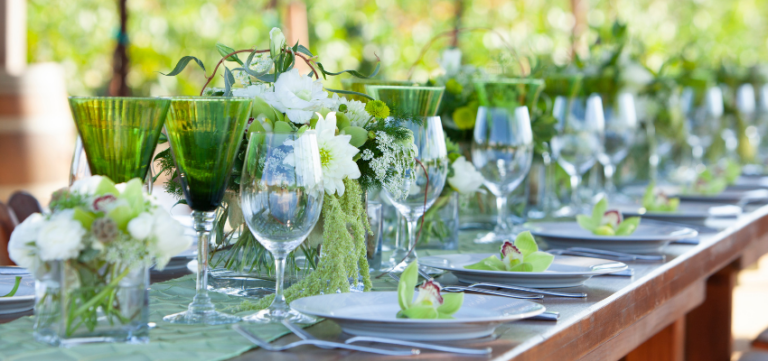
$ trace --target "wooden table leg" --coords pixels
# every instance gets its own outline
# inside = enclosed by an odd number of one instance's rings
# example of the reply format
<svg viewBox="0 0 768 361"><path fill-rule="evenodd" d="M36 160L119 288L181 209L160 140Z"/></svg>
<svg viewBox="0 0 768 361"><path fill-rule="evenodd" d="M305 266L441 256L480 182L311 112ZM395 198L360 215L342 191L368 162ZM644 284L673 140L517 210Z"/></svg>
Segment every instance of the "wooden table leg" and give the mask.
<svg viewBox="0 0 768 361"><path fill-rule="evenodd" d="M684 361L685 341L685 317L681 317L636 348L623 359L626 361L645 361L649 360L660 361Z"/></svg>
<svg viewBox="0 0 768 361"><path fill-rule="evenodd" d="M732 263L708 278L706 285L706 298L703 304L693 310L686 316L685 347L685 353L689 361L724 360L730 360L732 349L732 318L733 290L736 282L737 268Z"/></svg>

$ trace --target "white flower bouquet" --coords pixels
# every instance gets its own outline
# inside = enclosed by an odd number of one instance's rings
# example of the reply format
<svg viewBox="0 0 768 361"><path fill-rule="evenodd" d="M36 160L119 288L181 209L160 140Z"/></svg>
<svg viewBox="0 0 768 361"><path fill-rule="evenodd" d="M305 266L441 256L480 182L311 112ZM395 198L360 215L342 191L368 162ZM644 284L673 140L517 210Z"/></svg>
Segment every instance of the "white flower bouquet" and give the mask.
<svg viewBox="0 0 768 361"><path fill-rule="evenodd" d="M123 184L115 184L106 177L94 176L75 182L70 189L59 190L53 195L48 214L32 214L13 231L9 244L9 255L15 263L31 271L37 279L35 335L39 340L55 344L66 343L82 337L109 337L116 341L141 341L146 335L148 267L155 263L161 270L170 258L191 247L192 239L184 235L184 228L165 211L154 203L152 198L143 192L141 180L135 179Z"/></svg>

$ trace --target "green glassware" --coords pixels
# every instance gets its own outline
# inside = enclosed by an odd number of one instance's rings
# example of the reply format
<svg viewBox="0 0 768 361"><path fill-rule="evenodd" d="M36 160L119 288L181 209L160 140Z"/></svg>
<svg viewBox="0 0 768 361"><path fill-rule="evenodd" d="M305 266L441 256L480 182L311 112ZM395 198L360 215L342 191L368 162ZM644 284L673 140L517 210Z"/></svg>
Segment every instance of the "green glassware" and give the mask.
<svg viewBox="0 0 768 361"><path fill-rule="evenodd" d="M352 78L348 79L345 79L341 81L343 91L344 90L366 94L366 85L379 85L402 86L417 86L418 83L411 81L401 81L378 79L371 79ZM367 103L370 99L356 95L347 94L344 96L349 99L361 101Z"/></svg>
<svg viewBox="0 0 768 361"><path fill-rule="evenodd" d="M544 88L544 81L540 79L512 78L498 78L491 80L482 80L474 82L478 95L478 100L481 106L496 108L504 108L511 110L521 106L527 106L529 110L535 109L539 96Z"/></svg>
<svg viewBox="0 0 768 361"><path fill-rule="evenodd" d="M391 115L396 118L410 119L436 116L445 88L443 87L409 86L381 85L365 85L366 93L375 99L385 102L391 108Z"/></svg>
<svg viewBox="0 0 768 361"><path fill-rule="evenodd" d="M83 144L92 175L105 175L117 183L126 182L133 178L145 179L170 105L170 98L113 97L69 97L71 111Z"/></svg>
<svg viewBox="0 0 768 361"><path fill-rule="evenodd" d="M208 249L216 208L221 204L244 134L252 105L252 98L210 97L178 97L172 99L166 126L171 149L187 203L193 210L194 227L198 238L198 266L196 288L196 293L187 311L166 316L164 320L171 323L192 324L224 324L238 322L240 317L218 312L208 296L207 283L208 275Z"/></svg>

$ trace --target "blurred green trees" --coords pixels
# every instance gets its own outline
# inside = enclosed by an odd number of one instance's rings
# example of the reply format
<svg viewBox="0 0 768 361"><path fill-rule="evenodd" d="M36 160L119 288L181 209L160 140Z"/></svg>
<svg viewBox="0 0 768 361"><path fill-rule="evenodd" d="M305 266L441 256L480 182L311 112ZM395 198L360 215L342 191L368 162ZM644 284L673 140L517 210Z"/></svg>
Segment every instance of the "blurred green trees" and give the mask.
<svg viewBox="0 0 768 361"><path fill-rule="evenodd" d="M568 0L463 0L460 12L457 0L307 0L311 49L329 69L369 69L378 56L382 62L382 76L403 80L422 49L434 35L453 28L457 12L462 14L461 26L469 27L491 27L502 34L518 53L526 55L545 55L558 64L567 63L571 50L571 29L575 21ZM200 70L190 68L178 77L162 77L157 71L168 71L182 55L195 55L211 66L218 58L214 43L222 42L234 48L268 45L269 28L280 25L286 0L128 0L131 68L127 81L135 95L196 94L204 81ZM589 2L588 25L596 28L607 27L617 18L627 23L642 63L656 70L670 57L681 54L686 59L708 67L716 67L723 60L735 66L750 66L768 59L768 0L584 0ZM29 0L28 15L29 62L55 61L64 65L70 94L103 94L111 76L111 57L116 41L117 11L115 2L91 0L72 2ZM468 62L481 66L510 56L494 33L473 32L459 37ZM414 69L413 80L423 81L434 75L440 50L450 43L447 39L434 44L422 62ZM589 31L584 40L592 44L598 32Z"/></svg>

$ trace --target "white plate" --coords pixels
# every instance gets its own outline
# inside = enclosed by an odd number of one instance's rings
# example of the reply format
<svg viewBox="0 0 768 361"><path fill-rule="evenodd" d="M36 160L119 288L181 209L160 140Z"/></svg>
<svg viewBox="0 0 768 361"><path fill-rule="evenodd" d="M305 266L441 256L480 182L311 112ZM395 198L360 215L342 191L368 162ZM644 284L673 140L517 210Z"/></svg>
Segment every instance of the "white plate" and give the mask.
<svg viewBox="0 0 768 361"><path fill-rule="evenodd" d="M435 319L429 320L396 318L396 314L400 309L397 298L397 292L366 292L364 293L343 293L322 295L303 298L294 301L289 305L294 309L305 314L330 319L339 324L343 331L353 335L364 336L384 337L415 341L445 341L486 337L492 335L497 326L504 323L534 316L546 311L543 305L529 301L483 295L465 294L462 308L450 319Z"/></svg>
<svg viewBox="0 0 768 361"><path fill-rule="evenodd" d="M517 272L474 270L464 268L465 266L476 263L493 254L455 254L438 256L420 257L419 264L430 267L450 271L457 277L460 282L467 283L489 282L535 288L558 288L579 286L593 276L612 273L625 270L629 267L624 263L597 258L556 255L551 266L545 272Z"/></svg>
<svg viewBox="0 0 768 361"><path fill-rule="evenodd" d="M685 202L700 202L724 204L735 204L753 202L763 202L768 201L768 189L761 189L749 190L729 188L718 194L714 195L681 194L683 188L678 186L666 184L655 187L657 191L662 191L670 197L676 197ZM646 185L633 185L622 188L622 192L638 199L642 198L646 189Z"/></svg>
<svg viewBox="0 0 768 361"><path fill-rule="evenodd" d="M739 216L742 212L742 208L734 205L712 204L694 202L690 203L681 203L675 211L671 212L647 212L640 205L622 204L612 204L608 209L615 209L620 211L624 217L632 217L637 216L649 219L654 219L662 221L703 221L710 217L715 218L730 218Z"/></svg>
<svg viewBox="0 0 768 361"><path fill-rule="evenodd" d="M548 222L532 223L527 226L533 235L539 237L551 248L583 247L630 253L659 253L663 247L673 241L694 237L698 235L697 231L687 227L661 222L655 222L651 220L643 220L633 234L626 236L607 236L595 235L591 232L583 229L575 222Z"/></svg>
<svg viewBox="0 0 768 361"><path fill-rule="evenodd" d="M22 280L18 289L14 296L10 297L0 297L0 314L7 314L18 313L28 311L34 308L35 300L35 283L34 278L31 274L22 275ZM0 296L8 294L12 290L15 283L15 276L11 275L0 275Z"/></svg>

